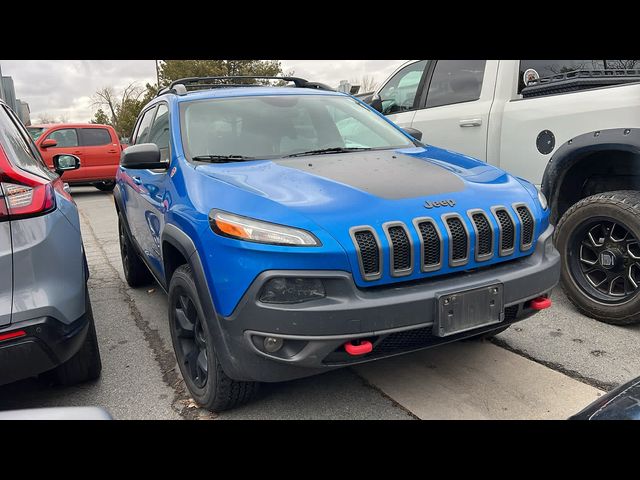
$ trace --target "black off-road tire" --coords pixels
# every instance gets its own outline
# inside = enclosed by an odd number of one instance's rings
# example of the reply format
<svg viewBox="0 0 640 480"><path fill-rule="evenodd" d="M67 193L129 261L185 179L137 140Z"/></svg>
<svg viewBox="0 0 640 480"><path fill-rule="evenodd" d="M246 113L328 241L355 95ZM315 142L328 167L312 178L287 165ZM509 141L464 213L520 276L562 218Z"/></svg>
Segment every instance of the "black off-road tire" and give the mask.
<svg viewBox="0 0 640 480"><path fill-rule="evenodd" d="M95 380L100 377L102 366L95 326L91 305L88 292L86 294L86 313L89 325L84 342L76 354L65 362L46 374L49 380L58 385L69 386L88 381Z"/></svg>
<svg viewBox="0 0 640 480"><path fill-rule="evenodd" d="M614 191L594 195L581 200L568 209L557 224L554 236L554 242L562 258L561 284L568 298L583 314L600 321L616 325L626 325L640 322L640 291L636 293L623 303L613 304L607 304L597 300L580 287L571 269L570 254L572 233L593 218L606 217L623 224L638 240L640 236L640 191Z"/></svg>
<svg viewBox="0 0 640 480"><path fill-rule="evenodd" d="M201 304L192 272L190 266L182 265L176 269L171 279L168 293L170 330L177 361L185 383L191 395L197 404L214 412L228 410L245 403L251 400L257 392L260 384L256 382L238 381L231 378L225 373L218 359L214 346L214 341ZM202 335L206 348L206 361L207 367L206 382L202 387L197 385L189 368L185 362L184 348L181 343L186 338L177 325L177 307L180 301L180 297L187 297L195 309L190 315L197 315L202 321L198 320L194 321L200 323L198 329L194 328L194 338L196 330Z"/></svg>
<svg viewBox="0 0 640 480"><path fill-rule="evenodd" d="M110 192L114 190L115 186L115 181L105 181L103 182L98 182L94 184L95 188L96 188L101 191L106 192Z"/></svg>
<svg viewBox="0 0 640 480"><path fill-rule="evenodd" d="M133 288L148 285L155 280L147 267L139 256L131 240L123 219L122 213L118 213L118 224L119 238L122 262L126 280L129 286Z"/></svg>

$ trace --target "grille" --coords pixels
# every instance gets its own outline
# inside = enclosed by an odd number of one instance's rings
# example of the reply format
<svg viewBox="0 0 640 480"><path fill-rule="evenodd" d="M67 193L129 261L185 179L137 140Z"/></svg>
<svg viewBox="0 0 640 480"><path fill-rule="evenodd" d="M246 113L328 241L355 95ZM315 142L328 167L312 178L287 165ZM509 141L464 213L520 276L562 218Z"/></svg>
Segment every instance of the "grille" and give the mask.
<svg viewBox="0 0 640 480"><path fill-rule="evenodd" d="M477 236L476 243L477 247L476 254L478 256L484 256L491 255L493 250L493 236L489 222L484 214L480 213L474 213L472 216L477 232Z"/></svg>
<svg viewBox="0 0 640 480"><path fill-rule="evenodd" d="M450 234L450 238L451 242L450 246L451 252L451 261L460 261L467 258L468 244L467 232L466 231L461 220L456 217L449 217L446 221Z"/></svg>
<svg viewBox="0 0 640 480"><path fill-rule="evenodd" d="M427 267L439 265L441 261L441 240L435 227L431 222L420 222L418 227L423 243L423 263L424 267Z"/></svg>
<svg viewBox="0 0 640 480"><path fill-rule="evenodd" d="M419 348L436 342L437 338L432 335L432 326L422 328L393 333L385 337L374 349L375 354L380 356L395 353L399 351L408 350Z"/></svg>
<svg viewBox="0 0 640 480"><path fill-rule="evenodd" d="M533 218L528 208L524 206L520 206L516 208L516 210L521 222L521 245L524 247L531 245L533 239L534 223Z"/></svg>
<svg viewBox="0 0 640 480"><path fill-rule="evenodd" d="M388 232L393 251L392 265L394 270L407 270L411 268L411 246L406 232L404 228L400 226L392 226L388 228Z"/></svg>
<svg viewBox="0 0 640 480"><path fill-rule="evenodd" d="M513 249L515 244L515 227L511 218L505 209L501 209L494 212L500 224L501 231L500 240L500 247L502 251L507 251Z"/></svg>
<svg viewBox="0 0 640 480"><path fill-rule="evenodd" d="M371 275L379 273L380 269L380 254L377 242L372 232L368 231L359 231L354 234L354 236L360 250L360 255L365 275Z"/></svg>

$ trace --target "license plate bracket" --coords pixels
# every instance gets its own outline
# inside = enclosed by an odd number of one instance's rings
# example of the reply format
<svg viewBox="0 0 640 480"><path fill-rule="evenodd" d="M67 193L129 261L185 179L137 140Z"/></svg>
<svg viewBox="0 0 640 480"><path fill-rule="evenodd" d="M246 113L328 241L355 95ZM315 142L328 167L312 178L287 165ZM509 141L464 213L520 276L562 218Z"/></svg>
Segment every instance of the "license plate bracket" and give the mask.
<svg viewBox="0 0 640 480"><path fill-rule="evenodd" d="M434 336L444 337L481 327L499 323L504 320L503 284L494 284L488 286L461 291L438 294L437 299L437 314L433 332Z"/></svg>

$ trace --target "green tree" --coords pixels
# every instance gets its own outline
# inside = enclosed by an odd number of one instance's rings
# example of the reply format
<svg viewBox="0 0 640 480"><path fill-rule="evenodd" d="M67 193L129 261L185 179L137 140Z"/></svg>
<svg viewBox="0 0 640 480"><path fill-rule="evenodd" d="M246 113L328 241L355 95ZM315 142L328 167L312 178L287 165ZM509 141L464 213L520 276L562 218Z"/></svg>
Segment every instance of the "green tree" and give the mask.
<svg viewBox="0 0 640 480"><path fill-rule="evenodd" d="M113 126L120 138L130 136L137 117L143 107L147 102L143 101L149 95L149 91L140 87L137 83L133 82L119 92L112 87L105 87L99 90L94 94L93 101L93 105L99 107L93 119L94 123L101 123Z"/></svg>
<svg viewBox="0 0 640 480"><path fill-rule="evenodd" d="M110 124L110 122L109 118L101 107L96 112L94 116L90 121L90 123L95 124L100 124L104 125L106 124Z"/></svg>
<svg viewBox="0 0 640 480"><path fill-rule="evenodd" d="M246 75L269 76L277 76L282 74L282 70L280 62L276 60L164 60L159 63L159 72L160 86L164 88L173 81L181 78L192 77L217 76L242 76Z"/></svg>

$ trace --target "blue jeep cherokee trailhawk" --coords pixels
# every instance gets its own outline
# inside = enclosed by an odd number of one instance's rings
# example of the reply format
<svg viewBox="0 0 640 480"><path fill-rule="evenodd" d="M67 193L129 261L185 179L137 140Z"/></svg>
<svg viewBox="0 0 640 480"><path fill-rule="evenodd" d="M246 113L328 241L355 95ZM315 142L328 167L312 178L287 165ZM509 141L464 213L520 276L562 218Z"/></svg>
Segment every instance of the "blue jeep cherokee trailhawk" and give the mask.
<svg viewBox="0 0 640 480"><path fill-rule="evenodd" d="M491 335L551 304L548 295L559 279L559 256L553 246L546 201L533 185L472 158L423 144L353 97L292 77L293 88L228 83L228 77L178 80L145 107L134 129L131 146L123 152L114 195L119 218L120 243L126 280L133 288L156 279L168 293L170 327L177 361L190 392L197 403L214 410L229 408L252 397L259 382L283 381L465 338Z"/></svg>

